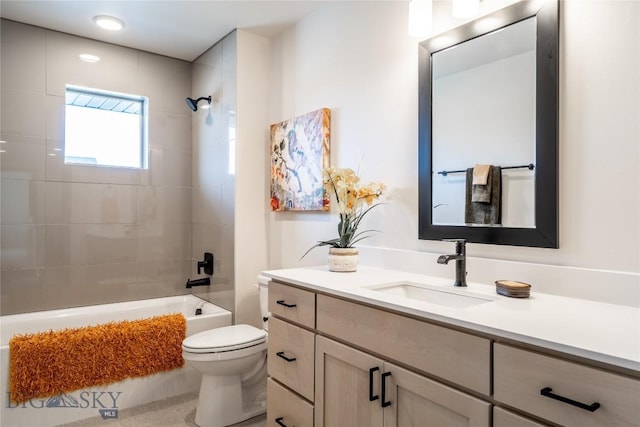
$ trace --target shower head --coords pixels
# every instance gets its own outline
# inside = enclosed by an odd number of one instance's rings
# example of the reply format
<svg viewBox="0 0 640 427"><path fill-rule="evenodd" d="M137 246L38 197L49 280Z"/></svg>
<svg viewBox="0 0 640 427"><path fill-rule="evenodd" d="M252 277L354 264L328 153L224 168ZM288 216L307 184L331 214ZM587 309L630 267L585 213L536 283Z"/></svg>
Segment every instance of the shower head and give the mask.
<svg viewBox="0 0 640 427"><path fill-rule="evenodd" d="M198 109L197 104L202 100L207 100L209 105L210 105L212 101L212 96L207 96L209 97L201 97L196 100L193 99L188 97L185 99L186 103L191 110L195 112Z"/></svg>

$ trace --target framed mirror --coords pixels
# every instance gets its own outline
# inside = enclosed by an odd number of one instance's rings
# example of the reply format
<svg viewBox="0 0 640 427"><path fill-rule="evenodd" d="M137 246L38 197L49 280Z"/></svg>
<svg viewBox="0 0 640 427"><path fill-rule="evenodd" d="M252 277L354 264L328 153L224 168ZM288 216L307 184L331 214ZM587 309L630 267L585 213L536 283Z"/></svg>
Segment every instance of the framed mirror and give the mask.
<svg viewBox="0 0 640 427"><path fill-rule="evenodd" d="M465 238L468 242L554 248L558 246L558 1L554 0L542 1L522 1L419 44L419 239L438 240L450 238ZM483 170L486 187L476 185L474 174ZM486 198L482 200L479 189L485 192Z"/></svg>

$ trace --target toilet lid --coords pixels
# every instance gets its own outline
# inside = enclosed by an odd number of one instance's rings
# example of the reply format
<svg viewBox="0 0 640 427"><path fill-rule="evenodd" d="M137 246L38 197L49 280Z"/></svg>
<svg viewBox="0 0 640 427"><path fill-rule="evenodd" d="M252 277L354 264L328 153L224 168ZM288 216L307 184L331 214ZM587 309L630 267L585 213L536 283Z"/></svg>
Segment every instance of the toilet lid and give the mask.
<svg viewBox="0 0 640 427"><path fill-rule="evenodd" d="M265 341L266 337L266 332L250 325L235 325L217 328L201 332L188 337L183 342L183 348L188 351L196 353L205 353L222 352L236 350L256 345Z"/></svg>

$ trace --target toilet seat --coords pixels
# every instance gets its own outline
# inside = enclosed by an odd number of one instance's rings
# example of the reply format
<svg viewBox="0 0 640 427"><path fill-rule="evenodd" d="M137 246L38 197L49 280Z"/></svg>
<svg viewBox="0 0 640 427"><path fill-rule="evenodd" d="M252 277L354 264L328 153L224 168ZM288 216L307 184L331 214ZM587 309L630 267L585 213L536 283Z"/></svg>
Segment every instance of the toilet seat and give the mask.
<svg viewBox="0 0 640 427"><path fill-rule="evenodd" d="M266 342L266 332L250 325L241 324L217 328L201 332L188 337L184 340L182 345L183 351L191 353L220 353L240 350L259 345Z"/></svg>

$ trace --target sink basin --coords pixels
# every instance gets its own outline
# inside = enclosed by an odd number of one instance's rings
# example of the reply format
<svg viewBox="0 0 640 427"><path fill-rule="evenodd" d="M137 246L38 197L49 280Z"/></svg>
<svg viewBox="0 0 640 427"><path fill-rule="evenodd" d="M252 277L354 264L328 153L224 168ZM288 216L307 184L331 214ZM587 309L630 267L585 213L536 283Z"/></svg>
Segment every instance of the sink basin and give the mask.
<svg viewBox="0 0 640 427"><path fill-rule="evenodd" d="M412 282L396 282L394 283L371 286L366 288L374 291L397 296L413 300L455 308L466 308L494 301L491 297L477 294L471 294L465 290L455 291Z"/></svg>

